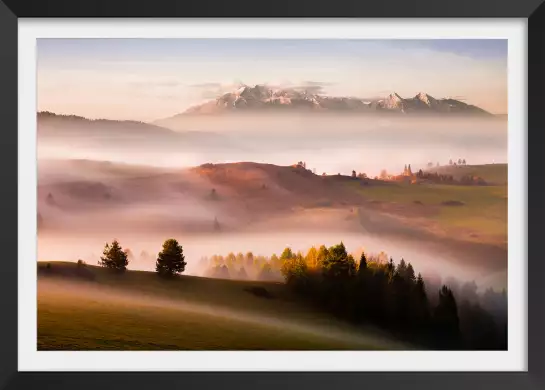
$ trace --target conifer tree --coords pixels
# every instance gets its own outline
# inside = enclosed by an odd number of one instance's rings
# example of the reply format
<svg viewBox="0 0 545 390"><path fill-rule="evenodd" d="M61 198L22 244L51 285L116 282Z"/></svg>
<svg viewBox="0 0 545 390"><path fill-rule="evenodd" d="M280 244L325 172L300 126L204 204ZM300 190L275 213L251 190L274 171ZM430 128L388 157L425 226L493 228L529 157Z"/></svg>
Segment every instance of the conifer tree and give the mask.
<svg viewBox="0 0 545 390"><path fill-rule="evenodd" d="M158 255L156 263L156 270L160 275L167 276L175 275L184 272L186 264L182 246L174 239L167 239L164 243L161 251Z"/></svg>
<svg viewBox="0 0 545 390"><path fill-rule="evenodd" d="M115 240L110 244L105 244L103 255L101 258L100 265L104 267L121 271L124 271L129 263L127 254L122 248L117 240Z"/></svg>

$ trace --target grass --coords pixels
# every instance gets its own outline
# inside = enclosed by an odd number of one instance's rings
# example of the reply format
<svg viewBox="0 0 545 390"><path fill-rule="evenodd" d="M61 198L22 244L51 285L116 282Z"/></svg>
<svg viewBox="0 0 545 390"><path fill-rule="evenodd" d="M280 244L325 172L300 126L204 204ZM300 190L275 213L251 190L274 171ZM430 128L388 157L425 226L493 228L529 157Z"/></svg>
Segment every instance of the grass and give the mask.
<svg viewBox="0 0 545 390"><path fill-rule="evenodd" d="M399 348L399 345L378 333L364 333L323 313L312 310L282 284L261 282L244 282L184 276L166 281L149 272L129 271L121 275L93 266L78 267L73 263L52 262L49 270L44 263L38 263L38 350L279 350L349 350ZM247 291L249 286L265 288L273 298L259 297Z"/></svg>
<svg viewBox="0 0 545 390"><path fill-rule="evenodd" d="M358 186L357 190L368 200L394 205L400 205L411 211L413 215L419 216L419 210L422 210L421 217L446 229L463 229L484 236L493 237L496 242L507 242L507 210L508 202L506 185L490 186L471 186L428 184L413 185L398 183L390 183L383 186ZM463 202L462 206L447 206L442 203L451 201Z"/></svg>

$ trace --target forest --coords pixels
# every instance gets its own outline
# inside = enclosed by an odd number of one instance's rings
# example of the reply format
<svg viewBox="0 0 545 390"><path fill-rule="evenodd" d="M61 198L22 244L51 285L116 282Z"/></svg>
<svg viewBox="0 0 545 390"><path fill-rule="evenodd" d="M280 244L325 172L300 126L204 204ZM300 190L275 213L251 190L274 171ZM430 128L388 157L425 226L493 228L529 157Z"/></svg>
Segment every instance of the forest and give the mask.
<svg viewBox="0 0 545 390"><path fill-rule="evenodd" d="M411 263L401 259L397 265L384 253L375 255L362 252L358 259L348 253L343 242L328 248L324 245L310 248L306 255L295 253L289 248L285 248L279 257L275 253L269 257L257 256L250 252L243 254L214 255L210 258L204 257L200 260L203 276L219 278L283 281L311 304L335 316L362 326L373 325L388 330L400 338L434 349L464 350L507 350L507 300L505 291L498 293L490 289L481 294L477 292L477 286L474 281L461 284L453 278L447 279L445 283L434 279L425 280L420 273L417 274Z"/></svg>

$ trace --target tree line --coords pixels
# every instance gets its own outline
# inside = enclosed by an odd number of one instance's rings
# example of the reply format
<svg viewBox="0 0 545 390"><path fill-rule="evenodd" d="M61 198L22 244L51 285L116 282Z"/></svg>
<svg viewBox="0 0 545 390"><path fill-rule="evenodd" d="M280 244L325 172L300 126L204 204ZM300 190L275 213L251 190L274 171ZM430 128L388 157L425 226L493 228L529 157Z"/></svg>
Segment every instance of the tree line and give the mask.
<svg viewBox="0 0 545 390"><path fill-rule="evenodd" d="M453 175L441 174L434 172L425 172L420 169L416 175L417 178L427 180L435 183L450 184L473 185L487 185L486 181L480 177L469 175L465 175L456 180Z"/></svg>
<svg viewBox="0 0 545 390"><path fill-rule="evenodd" d="M486 349L490 350L507 349L506 317L495 316L487 311L478 303L464 299L458 302L451 288L444 284L436 291L428 289L421 274L416 275L413 266L402 259L396 266L391 258L387 261L380 257L368 256L363 252L357 262L342 243L328 248L322 245L319 249L309 251L310 257L304 258L300 255L290 256L282 263L281 271L288 286L314 304L335 315L359 324L369 323L388 329L398 335L434 348L445 349ZM284 253L292 252L287 247Z"/></svg>
<svg viewBox="0 0 545 390"><path fill-rule="evenodd" d="M260 255L254 255L251 251L244 254L240 252L236 254L231 252L226 255L216 255L202 257L199 262L199 266L202 276L227 279L250 280L273 281L283 281L283 277L280 271L281 267L282 259L275 254L269 257Z"/></svg>

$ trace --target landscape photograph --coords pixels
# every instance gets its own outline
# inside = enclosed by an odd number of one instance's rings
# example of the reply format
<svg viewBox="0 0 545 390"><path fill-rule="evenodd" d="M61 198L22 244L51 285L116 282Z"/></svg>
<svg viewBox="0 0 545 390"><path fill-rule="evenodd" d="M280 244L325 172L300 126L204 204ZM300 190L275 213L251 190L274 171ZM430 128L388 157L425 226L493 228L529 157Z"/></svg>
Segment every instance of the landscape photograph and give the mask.
<svg viewBox="0 0 545 390"><path fill-rule="evenodd" d="M37 351L203 350L324 351L347 350L507 350L508 200L508 100L507 39L345 39L41 38L37 40L36 106L37 136Z"/></svg>

